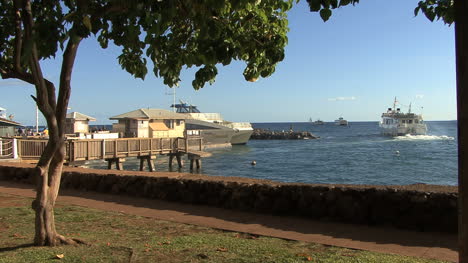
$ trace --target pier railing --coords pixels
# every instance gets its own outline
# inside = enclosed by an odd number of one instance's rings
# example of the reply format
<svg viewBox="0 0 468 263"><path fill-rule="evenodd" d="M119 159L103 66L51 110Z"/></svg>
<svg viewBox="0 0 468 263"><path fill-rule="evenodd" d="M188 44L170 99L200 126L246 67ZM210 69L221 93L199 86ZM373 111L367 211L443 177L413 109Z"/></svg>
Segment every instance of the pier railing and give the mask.
<svg viewBox="0 0 468 263"><path fill-rule="evenodd" d="M1 138L0 136L0 158L13 158L14 156L14 140L9 138Z"/></svg>
<svg viewBox="0 0 468 263"><path fill-rule="evenodd" d="M202 139L199 137L193 137L185 138L179 137L177 138L132 138L110 139L70 139L65 142L66 148L66 161L70 162L77 161L116 158L132 157L150 155L177 153L187 153L191 151L203 151ZM18 139L18 154L21 159L39 159L47 144L47 140L39 139Z"/></svg>

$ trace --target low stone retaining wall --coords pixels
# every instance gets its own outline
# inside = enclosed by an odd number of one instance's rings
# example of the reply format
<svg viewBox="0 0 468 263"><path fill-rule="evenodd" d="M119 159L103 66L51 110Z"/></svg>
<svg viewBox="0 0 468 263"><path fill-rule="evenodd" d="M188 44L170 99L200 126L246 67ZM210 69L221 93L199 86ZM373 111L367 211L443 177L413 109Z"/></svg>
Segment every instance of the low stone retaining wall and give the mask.
<svg viewBox="0 0 468 263"><path fill-rule="evenodd" d="M282 215L307 217L322 220L371 225L389 225L400 228L423 231L457 232L457 188L452 186L438 186L421 184L405 186L370 186L356 185L294 184L244 178L216 177L190 174L170 173L165 174L141 172L84 169L65 168L60 187L114 194L120 194L195 204L209 205L232 209ZM32 166L1 164L0 169L0 180L8 180L32 183Z"/></svg>

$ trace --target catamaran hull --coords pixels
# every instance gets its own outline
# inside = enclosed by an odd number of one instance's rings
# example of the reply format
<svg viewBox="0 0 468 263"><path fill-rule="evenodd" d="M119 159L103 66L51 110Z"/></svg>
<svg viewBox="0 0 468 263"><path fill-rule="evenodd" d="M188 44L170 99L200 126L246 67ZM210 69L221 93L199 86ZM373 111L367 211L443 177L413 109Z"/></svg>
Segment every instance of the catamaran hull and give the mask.
<svg viewBox="0 0 468 263"><path fill-rule="evenodd" d="M253 133L253 130L236 130L234 134L231 139L231 144L234 145L244 145L248 142L250 138Z"/></svg>

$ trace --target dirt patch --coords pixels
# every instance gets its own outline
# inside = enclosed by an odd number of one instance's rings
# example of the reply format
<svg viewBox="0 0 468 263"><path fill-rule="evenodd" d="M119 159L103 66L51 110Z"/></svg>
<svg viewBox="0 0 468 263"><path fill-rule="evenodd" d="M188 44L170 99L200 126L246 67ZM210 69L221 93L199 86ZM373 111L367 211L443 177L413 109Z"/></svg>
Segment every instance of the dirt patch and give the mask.
<svg viewBox="0 0 468 263"><path fill-rule="evenodd" d="M22 207L25 205L25 201L23 198L19 198L14 196L10 196L2 194L0 194L0 207Z"/></svg>

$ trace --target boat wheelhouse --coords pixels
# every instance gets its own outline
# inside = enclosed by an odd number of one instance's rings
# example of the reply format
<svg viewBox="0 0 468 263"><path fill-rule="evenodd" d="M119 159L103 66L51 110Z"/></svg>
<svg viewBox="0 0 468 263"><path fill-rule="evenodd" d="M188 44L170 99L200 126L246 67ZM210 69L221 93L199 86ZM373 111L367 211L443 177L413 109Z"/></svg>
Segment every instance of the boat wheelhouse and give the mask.
<svg viewBox="0 0 468 263"><path fill-rule="evenodd" d="M416 114L411 112L411 104L409 105L409 109L407 113L402 112L400 108L396 108L397 101L395 97L393 108L388 108L386 112L381 115L382 119L380 123L381 133L384 135L392 136L415 135L425 135L427 132L427 127L421 115Z"/></svg>

